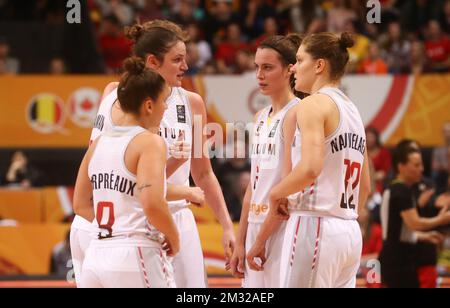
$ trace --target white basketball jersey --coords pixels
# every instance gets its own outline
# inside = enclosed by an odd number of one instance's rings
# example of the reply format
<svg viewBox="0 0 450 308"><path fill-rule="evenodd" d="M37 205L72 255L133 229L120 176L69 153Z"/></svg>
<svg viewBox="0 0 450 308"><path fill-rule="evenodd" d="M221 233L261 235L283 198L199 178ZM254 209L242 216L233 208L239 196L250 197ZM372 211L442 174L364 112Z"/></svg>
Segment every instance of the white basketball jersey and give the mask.
<svg viewBox="0 0 450 308"><path fill-rule="evenodd" d="M356 107L344 93L336 88L324 88L316 93L329 96L339 109L340 121L337 130L325 140L325 153L323 170L316 181L302 191L289 197L290 208L291 212L299 212L304 215L319 216L328 216L351 220L357 219L360 185L360 178L364 162L364 154L366 150L366 140L364 124ZM301 132L297 129L292 150L292 162L295 167L301 160Z"/></svg>
<svg viewBox="0 0 450 308"><path fill-rule="evenodd" d="M117 100L117 87L108 95L103 99L100 105L94 124L91 134L90 141L89 145L96 140L103 132L112 130L114 127L112 120L112 108L114 104ZM85 230L83 231L91 232L93 228L91 223L80 216L76 215L72 224L71 228L76 229Z"/></svg>
<svg viewBox="0 0 450 308"><path fill-rule="evenodd" d="M113 106L118 99L117 88L110 93L110 94L105 97L101 103L95 120L93 129L91 134L90 143L94 142L103 132L107 132L113 130L114 126L112 119L112 110Z"/></svg>
<svg viewBox="0 0 450 308"><path fill-rule="evenodd" d="M284 153L285 153L283 135L283 123L285 116L290 109L297 104L300 100L296 97L274 116L269 117L272 107L268 106L259 114L253 134L251 154L251 177L252 195L248 221L252 223L263 223L269 211L269 202L268 198L271 190L275 185L281 181Z"/></svg>
<svg viewBox="0 0 450 308"><path fill-rule="evenodd" d="M134 127L115 127L111 131L103 133L98 142L88 167L88 172L93 188L93 199L95 214L94 226L100 230L98 237L99 240L105 239L124 238L128 241L132 241L132 237L144 239L151 239L156 241L161 239L161 235L148 221L138 197L137 178L126 167L124 158L126 150L130 142L138 135L146 131L143 127L136 126Z"/></svg>
<svg viewBox="0 0 450 308"><path fill-rule="evenodd" d="M165 113L161 123L160 132L161 137L163 137L168 147L172 146L178 139L182 132L184 135L184 140L192 145L193 139L192 127L193 123L193 118L189 101L186 90L174 87L170 96L167 101L168 108ZM191 164L191 160L189 159L173 174L167 179L168 184L189 186L189 180ZM188 206L186 200L180 200L169 202L169 207L174 210Z"/></svg>

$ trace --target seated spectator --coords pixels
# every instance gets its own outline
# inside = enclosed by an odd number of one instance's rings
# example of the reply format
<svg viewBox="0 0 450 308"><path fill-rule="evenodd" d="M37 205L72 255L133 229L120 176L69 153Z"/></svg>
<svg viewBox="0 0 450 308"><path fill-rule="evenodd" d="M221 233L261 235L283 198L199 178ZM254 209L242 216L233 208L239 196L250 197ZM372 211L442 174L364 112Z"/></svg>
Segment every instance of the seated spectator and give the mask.
<svg viewBox="0 0 450 308"><path fill-rule="evenodd" d="M388 29L387 35L381 39L381 46L383 50L389 68L389 72L393 74L405 74L409 73L410 68L410 64L411 44L402 33L401 27L399 22L393 22L389 24Z"/></svg>
<svg viewBox="0 0 450 308"><path fill-rule="evenodd" d="M348 73L356 73L359 66L362 60L366 58L369 50L370 40L365 36L359 33L357 29L358 29L359 23L355 20L347 20L345 24L345 31L353 34L354 39L356 44L351 48L348 49L350 57L348 67Z"/></svg>
<svg viewBox="0 0 450 308"><path fill-rule="evenodd" d="M358 72L362 74L377 75L383 75L388 73L388 67L385 61L381 58L380 51L379 47L377 42L371 42L369 46L369 52L367 56L361 63L359 67Z"/></svg>
<svg viewBox="0 0 450 308"><path fill-rule="evenodd" d="M372 162L375 174L374 173L374 177L376 184L376 192L382 194L384 187L384 183L387 177L391 170L391 155L388 149L387 149L381 144L380 135L377 129L370 127L366 129L367 146L368 154L369 158Z"/></svg>
<svg viewBox="0 0 450 308"><path fill-rule="evenodd" d="M96 2L101 11L103 16L115 16L119 21L123 25L127 26L132 24L135 20L135 13L132 6L128 2L130 1L122 0L96 0Z"/></svg>
<svg viewBox="0 0 450 308"><path fill-rule="evenodd" d="M194 1L190 0L181 0L179 4L179 9L175 13L171 19L176 23L184 27L192 23L199 21L204 17L204 13L199 7L195 6L195 5Z"/></svg>
<svg viewBox="0 0 450 308"><path fill-rule="evenodd" d="M233 12L232 4L226 0L213 0L212 5L208 7L207 15L204 26L205 36L208 42L210 42L213 46L217 46L220 42L226 39L227 27L232 23L238 21L238 17L236 13Z"/></svg>
<svg viewBox="0 0 450 308"><path fill-rule="evenodd" d="M235 74L242 74L252 72L256 71L255 70L254 54L251 52L247 50L239 50L236 55L236 65L234 71Z"/></svg>
<svg viewBox="0 0 450 308"><path fill-rule="evenodd" d="M70 245L70 230L66 235L65 240L59 243L53 248L51 256L50 273L55 276L66 279L68 274L72 269L71 258L72 260Z"/></svg>
<svg viewBox="0 0 450 308"><path fill-rule="evenodd" d="M264 31L262 35L261 35L252 42L252 51L256 52L258 46L265 40L269 37L274 36L279 34L278 25L276 19L272 17L269 17L264 20Z"/></svg>
<svg viewBox="0 0 450 308"><path fill-rule="evenodd" d="M20 69L20 63L17 59L10 57L10 47L6 40L6 38L2 37L0 37L0 60L2 63L3 68L0 68L0 71L3 71L4 74L18 74Z"/></svg>
<svg viewBox="0 0 450 308"><path fill-rule="evenodd" d="M431 20L428 25L427 34L427 39L425 42L426 53L428 58L430 62L430 68L431 72L440 73L445 73L450 72L450 38L442 32L440 24L435 20Z"/></svg>
<svg viewBox="0 0 450 308"><path fill-rule="evenodd" d="M4 59L0 59L0 76L3 75L7 75L8 73L8 71L6 65L6 61Z"/></svg>
<svg viewBox="0 0 450 308"><path fill-rule="evenodd" d="M138 20L139 20L141 24L143 24L149 21L156 20L160 20L165 19L165 17L159 3L160 3L160 1L154 0L146 0L145 3L144 7L139 11L138 16Z"/></svg>
<svg viewBox="0 0 450 308"><path fill-rule="evenodd" d="M124 59L128 57L131 51L131 43L124 35L123 29L121 24L118 18L113 15L111 15L103 19L101 32L99 39L100 50L104 60L107 67L107 73L111 74L119 72L121 70Z"/></svg>
<svg viewBox="0 0 450 308"><path fill-rule="evenodd" d="M242 29L246 36L247 36L251 39L254 39L258 37L263 33L264 29L264 22L267 17L274 16L274 12L269 5L265 1L257 0L249 0L245 2L241 2L241 12L239 18L243 27Z"/></svg>
<svg viewBox="0 0 450 308"><path fill-rule="evenodd" d="M54 75L63 75L67 73L67 68L64 59L63 59L59 57L55 57L50 61L49 70L49 74Z"/></svg>
<svg viewBox="0 0 450 308"><path fill-rule="evenodd" d="M410 57L409 72L410 73L414 75L420 75L428 71L428 62L425 53L425 49L424 44L420 41L413 41L411 45Z"/></svg>
<svg viewBox="0 0 450 308"><path fill-rule="evenodd" d="M233 23L228 26L227 31L227 39L223 42L218 45L215 57L218 65L219 73L224 74L231 74L234 72L236 65L236 57L239 50L245 49L248 47L244 39L242 38L240 26L236 23Z"/></svg>
<svg viewBox="0 0 450 308"><path fill-rule="evenodd" d="M443 8L439 16L439 20L442 30L448 35L450 35L450 0L446 0L443 6Z"/></svg>
<svg viewBox="0 0 450 308"><path fill-rule="evenodd" d="M384 285L391 288L411 287L416 288L420 287L418 276L417 242L428 242L436 245L442 242L444 238L440 233L431 230L450 223L450 213L446 208L442 209L436 217L430 218L420 217L416 205L414 191L414 185L419 184L423 176L423 168L421 152L410 147L396 147L393 162L396 174L396 178L385 192L383 198L383 204L381 208L381 213L383 233L383 246L380 256L382 279Z"/></svg>
<svg viewBox="0 0 450 308"><path fill-rule="evenodd" d="M333 6L328 12L328 31L335 33L341 33L345 31L347 22L350 20L356 20L357 16L355 12L351 10L349 1L345 0L334 0Z"/></svg>
<svg viewBox="0 0 450 308"><path fill-rule="evenodd" d="M6 185L11 186L17 186L23 188L28 188L36 186L39 186L39 179L40 175L38 170L33 166L29 163L28 159L25 154L21 151L16 151L13 155L11 159L11 163L8 170L6 175L5 180Z"/></svg>
<svg viewBox="0 0 450 308"><path fill-rule="evenodd" d="M449 162L450 150L450 122L446 122L443 127L443 132L444 142L443 146L435 148L433 151L432 160L432 176L437 186L438 193L443 193L446 189L447 178L449 177L450 166Z"/></svg>
<svg viewBox="0 0 450 308"><path fill-rule="evenodd" d="M194 23L190 23L186 29L191 43L196 45L195 47L198 52L198 57L197 61L194 65L201 71L209 60L210 61L212 57L212 52L209 43L202 38L198 24Z"/></svg>
<svg viewBox="0 0 450 308"><path fill-rule="evenodd" d="M234 157L226 160L218 167L217 176L221 185L229 212L232 220L236 222L240 220L240 218L242 207L242 202L247 188L250 182L250 173L251 165L247 158L240 158ZM245 143L237 141L235 145L235 153L237 157L237 149L239 145L245 147Z"/></svg>

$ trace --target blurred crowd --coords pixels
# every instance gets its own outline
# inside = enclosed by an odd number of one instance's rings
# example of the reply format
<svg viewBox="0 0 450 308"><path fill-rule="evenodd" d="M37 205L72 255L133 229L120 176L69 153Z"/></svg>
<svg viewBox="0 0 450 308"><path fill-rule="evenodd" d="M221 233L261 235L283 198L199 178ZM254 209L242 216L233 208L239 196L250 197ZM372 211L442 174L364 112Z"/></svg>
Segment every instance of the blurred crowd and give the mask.
<svg viewBox="0 0 450 308"><path fill-rule="evenodd" d="M237 74L254 70L253 55L258 44L267 36L292 32L309 33L324 31L339 32L348 31L354 33L357 44L350 50L351 58L349 73L372 74L400 74L441 73L450 72L450 0L381 0L381 23L367 23L367 1L353 0L150 0L85 0L81 2L88 6L88 12L98 49L103 59L106 74L119 71L123 60L130 52L130 44L124 36L123 28L138 22L144 22L155 19L169 19L183 26L192 38L188 46L189 74ZM55 25L66 23L66 1L54 0L0 0L0 21L26 22L35 21ZM20 59L11 58L7 40L3 37L0 41L0 73L20 73ZM50 61L47 73L61 74L70 72L70 68L65 65L63 57L56 57Z"/></svg>

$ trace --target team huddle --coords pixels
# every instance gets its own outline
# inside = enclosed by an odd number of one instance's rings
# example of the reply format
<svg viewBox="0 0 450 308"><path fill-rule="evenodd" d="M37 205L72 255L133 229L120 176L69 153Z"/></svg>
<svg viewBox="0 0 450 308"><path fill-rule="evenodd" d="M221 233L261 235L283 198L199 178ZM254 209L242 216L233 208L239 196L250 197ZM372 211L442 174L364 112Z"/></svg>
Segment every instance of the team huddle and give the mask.
<svg viewBox="0 0 450 308"><path fill-rule="evenodd" d="M362 249L361 231L357 222L358 212L370 193L369 169L365 144L365 129L357 108L338 87L350 57L347 50L355 43L349 34L322 33L301 37L294 34L270 37L259 45L255 57L256 76L261 93L270 99L271 104L255 115L251 154L251 180L244 198L239 229L236 237L219 183L203 150L194 147L206 143L207 139L193 134L194 118L200 118L204 127L207 117L205 105L200 95L183 89L181 83L186 70L186 36L179 26L168 21L156 20L127 29L127 35L134 43L133 56L125 61L121 80L106 87L91 136L90 146L81 164L75 188L74 210L77 215L71 227L71 249L77 287L86 288L130 287L135 288L206 288L207 284L202 248L194 216L187 206L209 204L223 229L223 244L227 269L235 276L243 279L243 288L310 287L355 287ZM191 175L197 187L188 187Z"/></svg>

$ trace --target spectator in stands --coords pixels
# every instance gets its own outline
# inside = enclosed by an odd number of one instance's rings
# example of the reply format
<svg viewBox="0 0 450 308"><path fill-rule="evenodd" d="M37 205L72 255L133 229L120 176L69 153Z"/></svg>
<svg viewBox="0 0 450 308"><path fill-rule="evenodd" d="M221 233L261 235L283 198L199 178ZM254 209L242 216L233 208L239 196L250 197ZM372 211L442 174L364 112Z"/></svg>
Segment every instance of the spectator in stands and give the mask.
<svg viewBox="0 0 450 308"><path fill-rule="evenodd" d="M217 50L215 56L217 63L219 73L224 74L231 74L235 71L236 67L236 60L238 51L248 48L247 44L243 38L242 38L240 25L236 23L233 23L228 26L227 31L227 39L223 42L218 45Z"/></svg>
<svg viewBox="0 0 450 308"><path fill-rule="evenodd" d="M237 14L233 12L232 7L230 1L224 0L214 0L213 4L207 12L207 16L206 18L204 27L206 39L215 47L222 41L226 39L227 27L233 22L237 22L238 18Z"/></svg>
<svg viewBox="0 0 450 308"><path fill-rule="evenodd" d="M9 74L8 73L6 65L6 61L4 59L0 59L0 76L3 75Z"/></svg>
<svg viewBox="0 0 450 308"><path fill-rule="evenodd" d="M409 0L403 2L403 5L401 9L401 21L403 29L410 33L420 34L421 30L425 27L429 21L437 16L440 9L438 5L440 1L423 0Z"/></svg>
<svg viewBox="0 0 450 308"><path fill-rule="evenodd" d="M437 191L439 194L445 191L447 187L446 185L450 170L449 158L450 154L450 122L448 122L443 125L443 132L444 142L443 146L435 148L433 152L432 161L432 176L437 186Z"/></svg>
<svg viewBox="0 0 450 308"><path fill-rule="evenodd" d="M57 277L66 279L68 274L72 269L71 259L70 240L70 232L67 232L65 240L59 243L53 248L51 256L50 273Z"/></svg>
<svg viewBox="0 0 450 308"><path fill-rule="evenodd" d="M127 40L124 35L123 28L118 18L113 15L111 15L103 19L101 32L99 39L100 50L104 60L107 67L107 73L111 74L119 72L122 67L124 59L128 57L131 51L131 42Z"/></svg>
<svg viewBox="0 0 450 308"><path fill-rule="evenodd" d="M242 208L242 202L247 188L250 181L250 175L251 165L247 158L239 158L237 155L237 149L241 146L245 147L245 143L242 141L235 142L235 157L225 160L223 164L218 167L217 176L221 185L231 218L235 222L239 221Z"/></svg>
<svg viewBox="0 0 450 308"><path fill-rule="evenodd" d="M175 13L171 19L176 23L184 27L192 23L198 22L199 21L204 17L204 13L200 8L196 6L193 0L181 0L179 4L179 8L177 12L175 12Z"/></svg>
<svg viewBox="0 0 450 308"><path fill-rule="evenodd" d="M402 32L400 23L396 21L390 23L388 27L388 32L380 39L382 48L389 68L389 72L393 74L405 74L409 73L410 69L410 65L411 43L407 40L405 36Z"/></svg>
<svg viewBox="0 0 450 308"><path fill-rule="evenodd" d="M5 183L9 186L18 186L22 188L29 188L35 186L39 186L39 182L40 172L33 166L29 162L27 157L24 152L20 151L16 151L12 156L10 165L5 178Z"/></svg>
<svg viewBox="0 0 450 308"><path fill-rule="evenodd" d="M275 16L275 13L268 4L264 3L267 1L257 0L249 0L245 2L241 2L241 12L239 18L242 24L242 29L243 31L249 39L254 39L258 37L263 33L264 29L264 22L267 17Z"/></svg>
<svg viewBox="0 0 450 308"><path fill-rule="evenodd" d="M236 74L242 74L252 72L254 73L255 62L254 61L254 54L248 50L243 49L245 50L240 50L237 52L236 59L236 66L234 72Z"/></svg>
<svg viewBox="0 0 450 308"><path fill-rule="evenodd" d="M343 33L346 29L346 25L349 20L357 20L357 16L355 12L351 10L350 4L350 0L334 0L333 6L328 12L328 31L335 33Z"/></svg>
<svg viewBox="0 0 450 308"><path fill-rule="evenodd" d="M428 71L428 64L427 57L426 57L424 44L420 41L414 41L411 43L410 60L409 69L409 73L413 74L414 75L420 75Z"/></svg>
<svg viewBox="0 0 450 308"><path fill-rule="evenodd" d="M5 37L0 37L0 60L3 61L3 70L6 75L6 73L11 74L15 74L19 73L20 67L20 61L15 58L10 57L10 47Z"/></svg>
<svg viewBox="0 0 450 308"><path fill-rule="evenodd" d="M377 129L373 127L366 128L367 147L368 153L373 165L375 173L374 176L376 183L376 191L382 194L383 190L384 182L391 170L391 155L388 149L387 149L381 144L380 135Z"/></svg>
<svg viewBox="0 0 450 308"><path fill-rule="evenodd" d="M204 67L208 61L212 60L212 53L211 48L208 42L203 39L201 33L199 26L195 22L188 25L186 30L190 39L190 44L195 44L195 48L198 52L198 58L195 66L201 71Z"/></svg>
<svg viewBox="0 0 450 308"><path fill-rule="evenodd" d="M428 24L427 32L427 40L425 41L426 53L430 62L430 68L431 72L440 73L446 73L450 72L450 39L447 35L442 32L439 22L435 20L431 20Z"/></svg>
<svg viewBox="0 0 450 308"><path fill-rule="evenodd" d="M368 55L366 57L361 63L359 67L358 72L362 74L379 75L383 75L388 73L388 67L385 61L382 59L379 46L377 42L374 41L370 43Z"/></svg>
<svg viewBox="0 0 450 308"><path fill-rule="evenodd" d="M275 18L271 17L267 17L264 21L264 32L257 38L252 42L252 52L256 52L257 47L266 39L269 37L274 36L279 34L279 31L277 22Z"/></svg>
<svg viewBox="0 0 450 308"><path fill-rule="evenodd" d="M149 21L160 19L159 20L165 19L165 17L162 10L160 6L160 1L154 0L145 0L145 4L138 14L138 20L143 24Z"/></svg>
<svg viewBox="0 0 450 308"><path fill-rule="evenodd" d="M56 57L52 59L51 59L49 67L49 74L54 75L63 75L67 73L67 68L64 59L60 57Z"/></svg>
<svg viewBox="0 0 450 308"><path fill-rule="evenodd" d="M115 16L119 21L123 25L127 26L132 24L135 20L135 13L133 7L127 1L123 0L95 0L102 13L103 16Z"/></svg>
<svg viewBox="0 0 450 308"><path fill-rule="evenodd" d="M383 232L383 247L380 256L383 285L391 288L408 287L416 288L420 286L417 273L418 266L417 261L417 248L416 243L420 241L438 244L443 241L443 236L439 233L431 230L439 226L450 224L450 213L447 208L443 208L435 218L421 218L418 213L413 187L421 181L423 174L423 168L421 152L410 147L399 147L395 149L393 162L396 174L396 178L384 194L381 212Z"/></svg>
<svg viewBox="0 0 450 308"><path fill-rule="evenodd" d="M450 0L446 0L443 6L443 8L439 16L439 21L441 25L443 31L448 35L450 35Z"/></svg>
<svg viewBox="0 0 450 308"><path fill-rule="evenodd" d="M365 59L368 54L369 49L370 41L367 37L359 33L358 30L359 26L360 26L358 21L354 19L350 19L345 22L345 31L353 34L355 41L355 45L351 48L348 49L350 57L348 67L348 72L353 73L357 72L357 70L362 60Z"/></svg>

